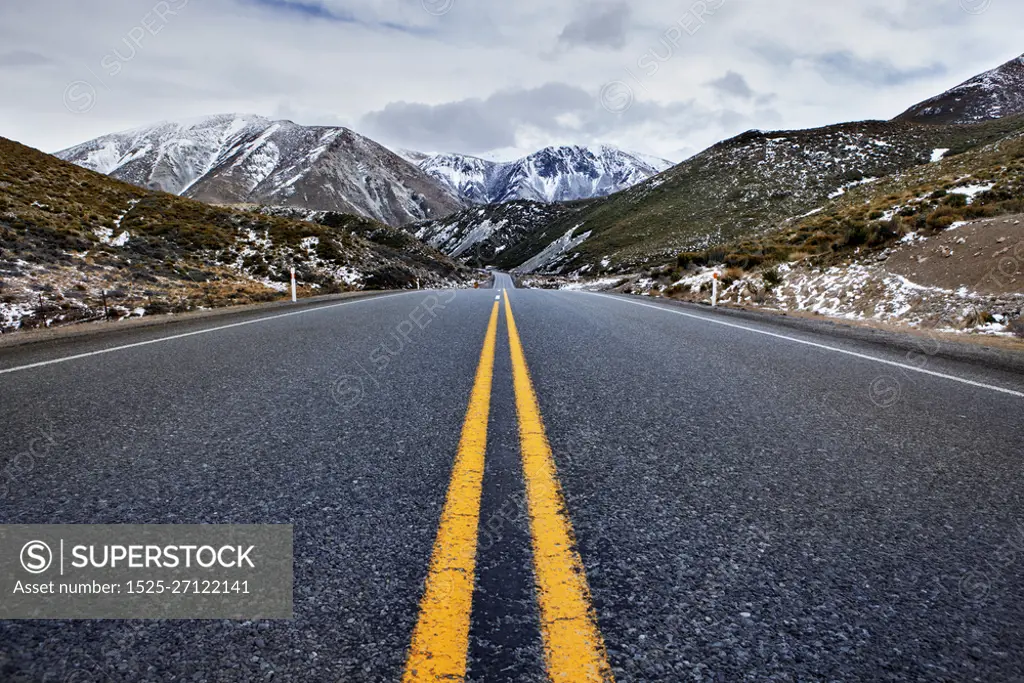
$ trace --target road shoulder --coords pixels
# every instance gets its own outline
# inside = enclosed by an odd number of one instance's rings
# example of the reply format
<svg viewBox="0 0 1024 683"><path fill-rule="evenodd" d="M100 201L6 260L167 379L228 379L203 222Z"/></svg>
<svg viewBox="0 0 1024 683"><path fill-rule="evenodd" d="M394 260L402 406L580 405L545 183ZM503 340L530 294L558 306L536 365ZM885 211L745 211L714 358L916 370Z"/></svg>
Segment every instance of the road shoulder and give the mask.
<svg viewBox="0 0 1024 683"><path fill-rule="evenodd" d="M653 303L710 316L718 316L770 325L868 343L894 350L925 354L929 356L970 363L997 370L1024 374L1024 351L1011 348L1017 344L1011 341L1007 346L997 346L974 339L967 341L940 332L884 329L857 325L832 318L812 318L789 315L780 312L724 307L714 307L671 299L607 293L605 295L649 304Z"/></svg>
<svg viewBox="0 0 1024 683"><path fill-rule="evenodd" d="M32 346L49 343L88 339L98 340L121 333L150 328L167 328L172 330L179 324L207 321L229 322L236 318L251 314L276 313L291 310L300 310L351 299L358 299L393 294L412 290L373 290L326 295L301 299L294 304L289 300L266 303L207 309L178 314L155 315L110 322L81 323L59 327L35 330L17 331L0 335L0 352L6 349Z"/></svg>

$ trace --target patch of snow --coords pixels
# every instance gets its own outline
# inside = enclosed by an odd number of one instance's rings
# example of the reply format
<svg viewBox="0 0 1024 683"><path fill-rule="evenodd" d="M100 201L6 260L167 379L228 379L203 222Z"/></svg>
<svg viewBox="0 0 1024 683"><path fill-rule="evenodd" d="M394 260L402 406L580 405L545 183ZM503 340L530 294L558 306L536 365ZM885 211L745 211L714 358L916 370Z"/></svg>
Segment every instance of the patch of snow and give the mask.
<svg viewBox="0 0 1024 683"><path fill-rule="evenodd" d="M968 203L972 203L975 198L981 193L989 191L995 186L994 182L986 184L976 184L968 185L951 189L948 193L964 195L967 199Z"/></svg>
<svg viewBox="0 0 1024 683"><path fill-rule="evenodd" d="M114 219L114 223L116 227L120 227L121 223L123 219L131 210L135 206L140 202L134 199L128 201L128 208Z"/></svg>
<svg viewBox="0 0 1024 683"><path fill-rule="evenodd" d="M928 238L921 235L916 231L905 234L899 241L900 243L907 244L912 244L916 242L926 242Z"/></svg>
<svg viewBox="0 0 1024 683"><path fill-rule="evenodd" d="M797 220L807 218L822 212L824 209L824 207L819 207L799 216L794 217Z"/></svg>
<svg viewBox="0 0 1024 683"><path fill-rule="evenodd" d="M0 329L16 329L20 328L22 319L31 316L35 309L35 305L27 302L14 302L10 303L0 302Z"/></svg>
<svg viewBox="0 0 1024 683"><path fill-rule="evenodd" d="M623 278L620 277L616 278L604 278L595 280L585 281L571 282L560 287L560 289L568 291L604 291L610 289L623 282Z"/></svg>
<svg viewBox="0 0 1024 683"><path fill-rule="evenodd" d="M575 231L583 226L581 224L570 229L561 237L549 244L545 249L517 268L517 272L530 273L549 266L560 257L581 244L590 237L592 231L588 231L578 236L574 236Z"/></svg>
<svg viewBox="0 0 1024 683"><path fill-rule="evenodd" d="M849 189L862 185L875 182L880 179L876 177L867 177L860 180L850 182L840 187L834 192L828 195L828 199L835 199L845 195Z"/></svg>
<svg viewBox="0 0 1024 683"><path fill-rule="evenodd" d="M364 275L356 269L349 267L342 267L335 270L333 274L336 279L342 281L346 284L352 286L358 285L362 282Z"/></svg>

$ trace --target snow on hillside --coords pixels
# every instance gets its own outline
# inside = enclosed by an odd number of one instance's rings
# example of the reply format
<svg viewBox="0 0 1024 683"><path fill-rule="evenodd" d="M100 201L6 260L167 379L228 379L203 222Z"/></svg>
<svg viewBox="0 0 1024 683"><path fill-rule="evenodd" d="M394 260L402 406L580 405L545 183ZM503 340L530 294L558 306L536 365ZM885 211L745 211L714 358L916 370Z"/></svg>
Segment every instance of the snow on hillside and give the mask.
<svg viewBox="0 0 1024 683"><path fill-rule="evenodd" d="M462 207L460 200L419 168L376 143L345 128L301 126L289 121L274 121L254 115L224 114L189 121L167 122L105 136L57 153L57 157L145 188L164 191L214 203L247 203L272 204L353 213L395 225L444 216Z"/></svg>
<svg viewBox="0 0 1024 683"><path fill-rule="evenodd" d="M1014 59L996 68L981 74L939 95L912 107L897 119L926 123L963 124L996 119L1024 113L1024 56Z"/></svg>
<svg viewBox="0 0 1024 683"><path fill-rule="evenodd" d="M585 147L575 146L548 147L526 157L511 162L496 162L466 155L452 154L435 155L418 162L421 168L468 202L480 204L525 200L550 203L606 196L630 187L651 177L670 167L670 162L652 157L627 152L608 146Z"/></svg>
<svg viewBox="0 0 1024 683"><path fill-rule="evenodd" d="M592 233L588 231L576 235L581 225L577 225L570 229L563 235L549 244L539 253L528 260L515 270L519 273L531 273L543 270L550 270L556 267L566 253L577 247L589 238Z"/></svg>
<svg viewBox="0 0 1024 683"><path fill-rule="evenodd" d="M569 211L564 205L522 201L512 201L507 203L473 207L439 220L422 222L408 227L416 237L452 257L463 259L480 266L496 264L504 253L527 239L533 234Z"/></svg>
<svg viewBox="0 0 1024 683"><path fill-rule="evenodd" d="M209 171L224 152L233 149L248 138L259 135L271 126L271 122L261 117L228 114L190 121L160 123L153 126L135 129L102 137L57 153L58 157L92 170L119 178L133 184L180 195L197 179Z"/></svg>

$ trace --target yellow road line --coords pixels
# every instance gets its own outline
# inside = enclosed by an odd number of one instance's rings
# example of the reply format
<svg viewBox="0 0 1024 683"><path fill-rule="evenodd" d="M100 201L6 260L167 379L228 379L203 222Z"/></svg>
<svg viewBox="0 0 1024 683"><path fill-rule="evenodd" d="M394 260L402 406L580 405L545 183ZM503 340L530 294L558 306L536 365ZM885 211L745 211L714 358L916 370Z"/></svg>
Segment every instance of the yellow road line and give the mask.
<svg viewBox="0 0 1024 683"><path fill-rule="evenodd" d="M474 581L479 518L499 309L499 303L495 301L492 311L467 411L449 488L432 554L418 621L414 631L403 679L404 683L465 680Z"/></svg>
<svg viewBox="0 0 1024 683"><path fill-rule="evenodd" d="M512 364L533 549L536 585L547 669L550 679L556 683L613 682L602 635L599 630L582 561L576 548L575 537L523 350L507 293L504 297Z"/></svg>

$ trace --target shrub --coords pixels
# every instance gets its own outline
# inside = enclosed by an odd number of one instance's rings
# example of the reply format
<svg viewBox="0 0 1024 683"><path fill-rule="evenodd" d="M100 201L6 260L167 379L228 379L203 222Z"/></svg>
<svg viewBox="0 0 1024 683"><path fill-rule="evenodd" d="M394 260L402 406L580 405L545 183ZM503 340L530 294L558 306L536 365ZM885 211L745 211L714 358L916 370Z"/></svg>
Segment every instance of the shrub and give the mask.
<svg viewBox="0 0 1024 683"><path fill-rule="evenodd" d="M973 219L989 217L1002 213L997 207L984 205L976 203L968 206L963 210L963 218Z"/></svg>
<svg viewBox="0 0 1024 683"><path fill-rule="evenodd" d="M777 268L771 268L764 271L762 275L765 284L767 288L771 289L782 284L783 279Z"/></svg>
<svg viewBox="0 0 1024 683"><path fill-rule="evenodd" d="M707 265L723 263L727 253L724 248L715 247L706 252Z"/></svg>
<svg viewBox="0 0 1024 683"><path fill-rule="evenodd" d="M770 290L766 288L757 288L751 295L751 299L753 303L762 305L768 302L769 298Z"/></svg>
<svg viewBox="0 0 1024 683"><path fill-rule="evenodd" d="M708 260L705 253L697 252L682 252L677 257L677 263L680 268L688 269L691 265L699 267L707 265Z"/></svg>
<svg viewBox="0 0 1024 683"><path fill-rule="evenodd" d="M743 277L744 272L741 268L735 267L729 267L720 277L720 281L724 287L728 287Z"/></svg>
<svg viewBox="0 0 1024 683"><path fill-rule="evenodd" d="M957 220L958 216L947 209L939 209L928 215L925 222L927 227L937 230L943 230L947 229Z"/></svg>
<svg viewBox="0 0 1024 683"><path fill-rule="evenodd" d="M830 246L834 240L835 236L824 231L819 230L813 234L810 238L805 241L805 246L820 251L822 247Z"/></svg>
<svg viewBox="0 0 1024 683"><path fill-rule="evenodd" d="M900 221L889 221L889 222L873 224L870 228L870 234L868 242L868 246L874 247L881 246L891 241L900 237L902 233Z"/></svg>
<svg viewBox="0 0 1024 683"><path fill-rule="evenodd" d="M758 254L740 253L730 253L724 259L724 264L732 268L747 269L751 269L761 265L764 261L764 257Z"/></svg>
<svg viewBox="0 0 1024 683"><path fill-rule="evenodd" d="M343 263L345 259L344 253L338 247L332 238L322 237L316 247L316 253L319 258L325 261Z"/></svg>
<svg viewBox="0 0 1024 683"><path fill-rule="evenodd" d="M943 199L942 204L948 206L956 208L965 208L968 204L966 195L954 193L948 195Z"/></svg>
<svg viewBox="0 0 1024 683"><path fill-rule="evenodd" d="M165 301L161 300L150 300L145 304L144 309L147 315L159 315L168 313L172 311L172 307Z"/></svg>
<svg viewBox="0 0 1024 683"><path fill-rule="evenodd" d="M867 243L870 236L868 229L864 224L854 224L847 228L844 244L847 246L856 247Z"/></svg>

